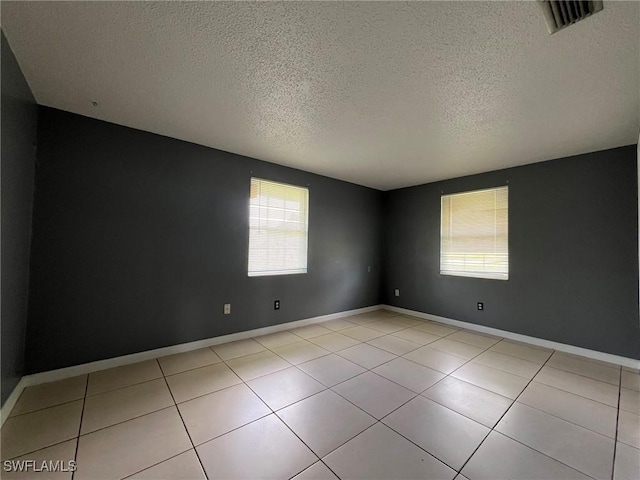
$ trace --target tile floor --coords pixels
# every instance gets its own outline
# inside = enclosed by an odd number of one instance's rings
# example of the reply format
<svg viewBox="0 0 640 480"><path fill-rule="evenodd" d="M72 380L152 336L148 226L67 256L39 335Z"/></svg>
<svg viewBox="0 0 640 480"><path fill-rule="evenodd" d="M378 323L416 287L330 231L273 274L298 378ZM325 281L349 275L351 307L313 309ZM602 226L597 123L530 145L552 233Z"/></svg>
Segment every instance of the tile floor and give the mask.
<svg viewBox="0 0 640 480"><path fill-rule="evenodd" d="M640 479L640 376L638 371L380 310L373 312L111 369L25 389L1 432L1 460L24 459L78 462L73 479L247 479L260 478L333 479L337 478L540 479ZM72 478L72 472L3 474L2 478Z"/></svg>

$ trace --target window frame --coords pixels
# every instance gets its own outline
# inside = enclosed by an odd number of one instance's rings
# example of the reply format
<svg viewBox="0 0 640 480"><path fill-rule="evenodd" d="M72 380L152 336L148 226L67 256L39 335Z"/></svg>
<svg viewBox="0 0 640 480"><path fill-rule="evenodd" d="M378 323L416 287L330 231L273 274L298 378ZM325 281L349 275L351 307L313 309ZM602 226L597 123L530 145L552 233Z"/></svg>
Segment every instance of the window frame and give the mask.
<svg viewBox="0 0 640 480"><path fill-rule="evenodd" d="M255 176L250 176L250 190L248 204L248 213L247 218L249 222L249 229L247 253L247 276L251 278L260 277L307 274L309 269L308 261L309 253L309 216L310 190L308 186L303 186L277 181ZM275 270L251 270L251 262L252 232L255 228L251 226L251 187L255 181L262 182L306 191L306 204L304 210L304 224L305 228L304 233L304 267L289 269L284 268Z"/></svg>
<svg viewBox="0 0 640 480"><path fill-rule="evenodd" d="M511 275L510 268L509 227L509 217L510 213L509 202L509 184L508 183L492 187L470 190L466 190L454 193L450 193L446 194L442 192L440 198L440 240L439 263L439 269L440 275L446 276L508 281ZM458 270L460 271L443 270L443 261L445 236L444 235L444 201L445 197L451 197L493 191L498 190L506 190L506 273L502 272L472 271ZM487 255L487 253L481 253L469 252L468 255Z"/></svg>

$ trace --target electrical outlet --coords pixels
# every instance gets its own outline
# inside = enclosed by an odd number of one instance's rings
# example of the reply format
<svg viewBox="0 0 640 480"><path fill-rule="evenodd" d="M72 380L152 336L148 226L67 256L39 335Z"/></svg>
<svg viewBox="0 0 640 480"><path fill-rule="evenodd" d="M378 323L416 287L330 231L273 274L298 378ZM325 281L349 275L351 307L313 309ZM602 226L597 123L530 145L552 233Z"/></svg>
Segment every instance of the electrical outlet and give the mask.
<svg viewBox="0 0 640 480"><path fill-rule="evenodd" d="M229 315L231 312L231 304L224 304L224 313L225 315Z"/></svg>
<svg viewBox="0 0 640 480"><path fill-rule="evenodd" d="M484 306L483 302L478 302L477 305L477 310L482 311L484 310Z"/></svg>
<svg viewBox="0 0 640 480"><path fill-rule="evenodd" d="M371 266L368 266L368 272L371 272Z"/></svg>
<svg viewBox="0 0 640 480"><path fill-rule="evenodd" d="M397 297L401 296L400 295L400 291L399 289L395 289L394 294Z"/></svg>
<svg viewBox="0 0 640 480"><path fill-rule="evenodd" d="M280 308L280 302L279 300L275 300L274 303L274 310L279 310Z"/></svg>

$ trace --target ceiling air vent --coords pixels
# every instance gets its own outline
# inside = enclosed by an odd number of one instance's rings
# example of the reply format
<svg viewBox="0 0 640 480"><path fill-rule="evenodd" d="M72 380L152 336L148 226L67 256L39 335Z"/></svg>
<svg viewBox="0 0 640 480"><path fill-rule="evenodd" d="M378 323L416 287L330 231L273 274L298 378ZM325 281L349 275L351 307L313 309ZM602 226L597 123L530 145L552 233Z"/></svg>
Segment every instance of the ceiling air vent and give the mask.
<svg viewBox="0 0 640 480"><path fill-rule="evenodd" d="M561 29L579 21L603 9L603 2L595 0L591 1L567 0L538 0L543 12L544 17L550 34L554 33Z"/></svg>

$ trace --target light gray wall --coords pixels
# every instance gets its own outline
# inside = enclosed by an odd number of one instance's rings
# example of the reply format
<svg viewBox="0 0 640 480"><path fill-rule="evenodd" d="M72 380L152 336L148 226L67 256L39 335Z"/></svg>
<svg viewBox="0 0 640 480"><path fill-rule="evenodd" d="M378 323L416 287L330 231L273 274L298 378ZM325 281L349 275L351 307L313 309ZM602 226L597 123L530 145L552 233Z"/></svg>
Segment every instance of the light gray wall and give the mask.
<svg viewBox="0 0 640 480"><path fill-rule="evenodd" d="M1 38L1 171L1 267L1 403L4 403L24 372L24 353L27 310L29 259L36 150L37 109L34 98L3 32Z"/></svg>
<svg viewBox="0 0 640 480"><path fill-rule="evenodd" d="M379 299L381 238L381 192L324 177L52 109L40 109L29 324L27 338L27 368L32 373L377 304ZM308 187L310 189L308 274L248 278L248 205L251 176ZM223 315L223 303L232 303L232 315ZM281 310L273 311L275 299L281 300Z"/></svg>
<svg viewBox="0 0 640 480"><path fill-rule="evenodd" d="M418 311L632 358L640 358L640 331L638 320L638 218L636 145L619 148L387 192L384 196L384 282L382 299L385 303ZM509 184L509 227L510 273L508 281L445 276L439 274L440 234L440 195L503 185ZM484 301L484 311L478 311L475 304ZM393 296L393 288L401 289L401 297Z"/></svg>

